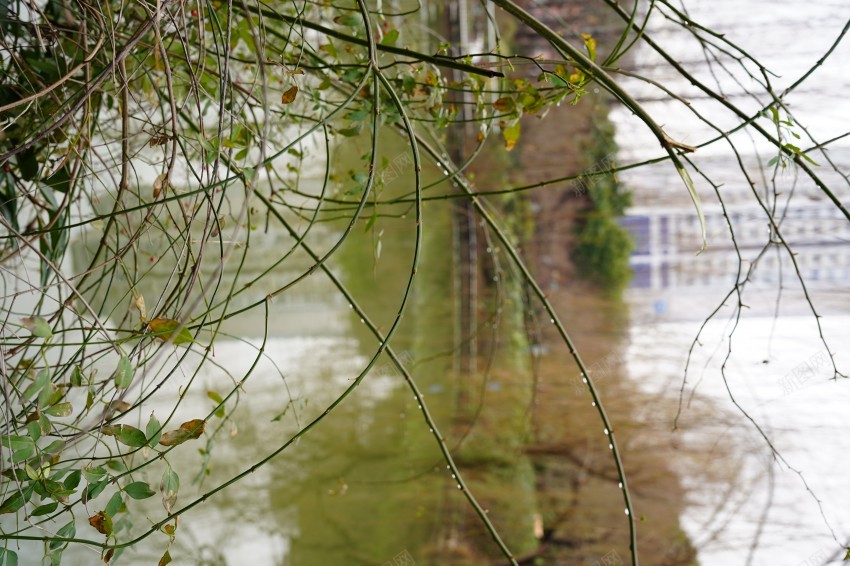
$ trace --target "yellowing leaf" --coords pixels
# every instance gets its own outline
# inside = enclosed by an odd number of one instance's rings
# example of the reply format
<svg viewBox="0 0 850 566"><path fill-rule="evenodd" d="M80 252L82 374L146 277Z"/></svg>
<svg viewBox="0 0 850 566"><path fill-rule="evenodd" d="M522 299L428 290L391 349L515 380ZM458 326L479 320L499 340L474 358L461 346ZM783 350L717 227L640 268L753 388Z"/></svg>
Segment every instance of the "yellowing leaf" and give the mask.
<svg viewBox="0 0 850 566"><path fill-rule="evenodd" d="M108 536L111 535L113 528L111 518L102 511L89 518L89 524L99 532Z"/></svg>
<svg viewBox="0 0 850 566"><path fill-rule="evenodd" d="M399 33L398 29L391 29L384 35L380 43L383 45L394 45L397 41L399 37Z"/></svg>
<svg viewBox="0 0 850 566"><path fill-rule="evenodd" d="M503 127L502 132L505 142L505 147L507 151L511 151L516 145L519 139L520 135L520 122L516 120L516 123L509 127Z"/></svg>
<svg viewBox="0 0 850 566"><path fill-rule="evenodd" d="M50 325L45 319L38 317L28 317L23 319L22 318L22 323L26 328L30 330L33 336L44 338L48 338L52 336L52 331Z"/></svg>
<svg viewBox="0 0 850 566"><path fill-rule="evenodd" d="M148 322L150 328L156 336L165 341L171 340L175 330L182 324L179 321L171 319L161 318L157 318ZM183 327L172 340L175 345L195 342L188 328Z"/></svg>
<svg viewBox="0 0 850 566"><path fill-rule="evenodd" d="M170 513L177 500L177 496L179 489L179 477L169 466L163 474L160 486L160 490L162 494L163 505L167 512ZM173 530L169 535L173 537Z"/></svg>
<svg viewBox="0 0 850 566"><path fill-rule="evenodd" d="M596 60L596 51L597 43L595 39L589 34L581 34L587 51L589 56L591 60Z"/></svg>
<svg viewBox="0 0 850 566"><path fill-rule="evenodd" d="M283 93L281 100L283 104L291 104L295 99L298 92L298 88L295 84Z"/></svg>
<svg viewBox="0 0 850 566"><path fill-rule="evenodd" d="M46 414L57 417L63 417L70 416L73 411L72 404L69 402L65 402L61 403L58 403L44 410Z"/></svg>
<svg viewBox="0 0 850 566"><path fill-rule="evenodd" d="M203 433L205 428L205 421L200 419L195 419L181 424L180 428L176 430L170 431L162 435L159 441L159 445L170 446L175 446L181 444L187 440L199 438Z"/></svg>
<svg viewBox="0 0 850 566"><path fill-rule="evenodd" d="M509 97L501 97L493 103L494 109L501 111L510 111L514 109L515 103L513 99Z"/></svg>

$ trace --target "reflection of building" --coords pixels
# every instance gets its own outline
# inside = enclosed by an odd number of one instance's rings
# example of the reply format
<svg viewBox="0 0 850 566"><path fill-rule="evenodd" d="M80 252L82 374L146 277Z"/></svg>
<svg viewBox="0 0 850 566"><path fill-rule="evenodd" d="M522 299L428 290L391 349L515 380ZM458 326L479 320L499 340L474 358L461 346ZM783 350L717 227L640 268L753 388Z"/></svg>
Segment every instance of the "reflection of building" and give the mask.
<svg viewBox="0 0 850 566"><path fill-rule="evenodd" d="M631 209L622 222L635 238L635 248L630 261L634 274L631 287L649 289L692 287L727 286L735 284L739 264L726 219L719 208L705 210L705 217L708 248L697 256L701 244L699 224L696 213L692 208L639 207ZM844 283L850 279L850 226L839 210L830 204L813 202L792 206L781 219L780 228L782 235L796 253L796 259L801 274L808 284ZM751 206L736 206L728 209L728 219L734 227L736 241L743 257L742 278L753 261L758 261L757 270L752 278L753 282L775 283L783 276L787 282L794 278L793 266L784 247L773 246L759 259L760 252L770 240L770 228L763 209Z"/></svg>

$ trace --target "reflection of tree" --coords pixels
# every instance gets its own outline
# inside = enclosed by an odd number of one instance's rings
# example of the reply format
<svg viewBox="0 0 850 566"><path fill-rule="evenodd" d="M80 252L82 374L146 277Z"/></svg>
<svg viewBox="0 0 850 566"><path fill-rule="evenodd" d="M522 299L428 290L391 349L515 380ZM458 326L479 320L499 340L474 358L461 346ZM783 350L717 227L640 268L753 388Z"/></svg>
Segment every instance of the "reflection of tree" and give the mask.
<svg viewBox="0 0 850 566"><path fill-rule="evenodd" d="M464 53L470 46L429 45L390 4L373 9L363 2L271 6L229 2L191 5L171 2L91 5L51 0L37 5L15 0L2 5L5 56L1 58L0 218L5 285L3 340L2 512L22 520L3 529L4 540L46 542L45 559L57 563L69 543L101 549L104 559L157 533L172 539L174 521L260 469L269 470L276 456L333 430L332 420L370 410L353 402L378 359L389 358L397 367L423 421L406 425L437 448L478 530L494 541L488 551L514 563L510 514L494 504L492 518L473 491L499 491L480 462L514 458L526 395L504 402L512 434L486 434L494 416L483 410L456 457L420 389L393 346L416 299L431 218L429 209L461 197L530 299L551 323L551 341L567 346L560 367L575 364L593 404L577 414L576 428L596 428L606 465L586 469L588 482L616 477L618 488L599 497L600 506L580 509L595 524L605 516L599 509L625 510L619 525L630 530L619 554L638 562L636 502L642 498L639 474L629 488L624 456L630 452L629 404L608 401L580 356L555 299L543 290L519 252L516 226L499 218L511 209L492 197L551 186L552 178L523 186L477 187L462 172L491 138L512 150L521 142L521 119L579 99L590 89L604 89L640 120L662 157L618 167L636 169L663 160L694 204L704 246L706 229L697 183L711 188L733 240L739 271L726 299L733 303L737 328L752 282L718 180L694 150L722 146L739 164L737 172L769 231L762 254L777 250L792 267L836 376L841 376L783 220L793 201L776 187L776 172L795 169L845 221L850 215L837 190L814 164L847 179L826 150L844 136L820 141L792 113L791 96L823 62L778 91L766 67L721 34L707 29L665 1L651 7L697 43L707 60L747 87L756 108L740 106L675 60L646 25L651 14L607 0L608 13L621 19L619 35L605 52L589 34L572 40L510 0L490 1L505 12L499 16L545 40L552 58L504 55L498 44L486 43L483 55ZM204 370L216 367L214 346L230 332L253 338L257 365L273 333L308 324L314 307L330 320L358 320L372 344L344 386L327 399L301 427L273 440L265 455L232 471L227 479L134 527L130 510L157 488L155 477L197 439L169 447L156 441L177 429L184 417L212 424L219 409L245 401L240 391L255 367L248 368L201 409L191 404ZM633 97L616 64L637 41L649 48L723 112L723 120L706 117L694 103L656 81L648 82L714 132L694 147L677 140ZM356 232L368 231L372 246L359 270L382 263L383 225L391 217L406 226L393 289L361 287L391 309L375 313L339 275L337 262ZM771 147L761 192L731 133L742 129ZM476 148L450 159L441 142L445 131L476 124ZM166 391L173 397L162 421L138 417ZM497 469L521 486L529 485L527 460ZM352 164L342 169L331 150L342 141L355 148ZM84 241L75 266L64 260L76 234ZM359 435L339 435L361 454L371 454ZM226 428L209 426L203 441L224 441ZM378 473L360 461L335 473ZM369 551L379 547L385 559L398 553L376 538ZM421 175L426 160L440 171L432 182ZM299 317L287 306L310 303L311 314ZM319 191L303 182L307 171L321 179ZM324 445L327 461L347 455ZM374 524L402 516L395 507ZM514 72L514 66L537 69L532 77ZM524 509L532 498L517 497L513 503ZM96 532L84 519L100 516ZM402 164L411 174L393 178ZM155 332L157 319L170 333Z"/></svg>

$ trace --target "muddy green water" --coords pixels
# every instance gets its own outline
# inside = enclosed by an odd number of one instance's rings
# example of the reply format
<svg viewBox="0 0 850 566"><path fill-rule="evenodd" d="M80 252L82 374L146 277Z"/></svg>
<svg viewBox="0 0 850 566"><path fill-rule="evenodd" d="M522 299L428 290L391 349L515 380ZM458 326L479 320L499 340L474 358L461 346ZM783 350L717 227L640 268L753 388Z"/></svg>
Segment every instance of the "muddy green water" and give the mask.
<svg viewBox="0 0 850 566"><path fill-rule="evenodd" d="M170 553L177 564L381 564L410 558L417 563L475 563L499 553L470 511L446 466L415 399L402 377L386 355L379 358L361 384L339 407L294 444L244 478L181 516ZM226 407L226 418L211 417L206 430L216 435L182 446L166 459L181 478L178 507L191 502L259 462L316 417L358 376L379 344L328 277L318 272L266 303L226 320L207 360L201 364L202 348L171 347L149 366L144 387L153 394L143 413L128 413L120 421L143 427L151 411L174 424L206 416L213 407L209 391L225 396L239 379L249 375ZM468 474L467 480L510 547L519 554L534 549L537 500L531 463L518 449L528 432L532 380L515 281L504 284L498 296L500 314L487 318L481 333L499 337L497 350L484 361L499 372L458 375L456 316L458 299L453 262L452 207L441 201L425 205L420 265L402 324L391 344L408 367L449 445ZM415 219L412 211L399 208L397 217L379 217L368 231L362 221L328 264L373 322L385 333L398 311L413 259ZM236 278L237 288L267 270L295 242L278 222L256 212L247 248L240 246L224 271L224 282ZM150 316L173 316L156 308L173 283L172 271L180 259L163 254L169 229L146 231L127 262L152 266L135 290L145 298ZM300 250L232 300L228 312L253 304L309 268L313 262ZM128 287L117 280L90 290L90 299L119 321L132 301ZM156 561L169 544L167 536L156 533L120 557L122 564L146 564ZM120 541L165 514L156 497L129 505L133 527L118 534ZM314 225L306 241L319 252L329 249L340 236L344 224L333 220ZM155 460L134 477L157 486L167 462ZM412 188L411 169L381 189L384 197ZM90 258L93 242L84 234L75 246L75 264ZM215 272L216 253L210 253L202 264L202 279ZM80 563L96 555L73 547L65 556ZM286 218L301 232L307 224L289 213ZM179 369L169 375L160 369L176 362ZM436 171L425 170L426 181L436 178ZM91 530L80 517L79 533Z"/></svg>

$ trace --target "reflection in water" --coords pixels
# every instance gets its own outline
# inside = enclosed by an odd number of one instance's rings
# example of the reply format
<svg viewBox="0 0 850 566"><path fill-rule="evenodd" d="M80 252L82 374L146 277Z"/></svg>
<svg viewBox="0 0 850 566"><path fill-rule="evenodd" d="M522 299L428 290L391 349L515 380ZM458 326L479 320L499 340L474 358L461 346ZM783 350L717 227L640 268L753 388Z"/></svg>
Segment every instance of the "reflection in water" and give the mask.
<svg viewBox="0 0 850 566"><path fill-rule="evenodd" d="M636 244L630 263L634 272L631 287L651 289L705 287L722 287L734 284L739 273L739 261L730 238L727 217L735 228L735 243L744 258L753 258L740 267L742 275L746 275L752 263L758 261L758 269L750 280L772 285L784 280L794 280L795 266L776 247L763 254L771 229L764 219L764 210L753 206L730 207L725 214L719 209L705 211L706 234L711 246L698 256L693 252L700 247L698 220L689 207L633 207L622 222L632 233ZM794 248L803 251L797 258L797 268L807 284L817 286L842 284L850 279L850 227L839 210L830 203L799 204L788 210L781 224L782 235Z"/></svg>
<svg viewBox="0 0 850 566"><path fill-rule="evenodd" d="M752 319L738 331L726 386L716 371L729 331L726 319L709 327L702 342L721 353L698 351L685 395L686 407L679 434L666 434L675 412L685 354L707 301L733 284L738 260L730 252L723 217L708 209L710 249L697 258L696 220L676 196L661 209L649 199L625 220L638 237L629 322L623 305L552 283L552 300L573 331L616 421L639 512L642 551L660 563L688 564L694 551L677 527L682 486L692 506L683 515L684 525L706 564L738 563L757 544L756 563L776 563L794 554L797 563L831 545L815 503L796 474L772 460L764 442L738 412L724 410L729 393L761 424L792 467L802 466L815 494L844 493L840 474L850 447L842 437L846 400L824 372L822 345L799 336L817 336L811 318ZM626 525L605 439L586 393L546 321L531 321L534 349L526 344L521 287L503 266L493 271L506 284L481 311L482 325L501 323L493 334L482 333L482 351L500 339L498 355L483 354L475 375L454 374L457 345L450 225L446 207L426 207L429 229L413 304L393 345L403 353L474 490L515 553L532 553L540 539L562 563L627 560ZM173 555L177 563L238 564L383 564L400 556L420 564L482 564L497 556L448 474L412 396L387 359L381 358L359 388L331 415L281 455L181 517ZM226 419L211 419L219 435L168 456L174 469L201 471L195 483L188 471L182 478L181 503L192 501L264 458L323 411L362 370L377 344L326 277L318 272L266 304L226 320L209 359L196 373L202 351L195 347L172 377L149 367L150 406L164 420L180 395L184 395L170 421L177 423L207 414L214 407L207 392L225 393L247 374L226 406ZM394 318L410 262L412 219L382 219L371 233L357 231L329 265L383 329ZM846 232L831 232L831 208L815 201L789 210L782 230L793 244L808 249L799 266L812 283L847 284ZM237 287L264 272L295 241L273 223L266 231L262 218L251 233ZM147 297L166 296L179 258L156 258L165 234L151 232L132 251L139 265L154 265L136 291ZM294 259L231 299L229 312L256 304L313 264L301 251ZM741 205L747 190L736 187L729 212L750 262L771 234L754 210ZM120 320L131 302L131 291L118 283L91 291ZM757 289L787 275L788 264L771 251L761 258ZM314 226L307 241L317 249L327 250L341 233L333 223ZM662 202L680 182L667 183L665 174L631 179L641 200L640 182L657 189ZM128 563L154 563L162 551L140 547L121 557ZM846 341L847 319L835 317L824 324L833 341ZM157 501L134 502L134 513L155 519L163 514ZM156 486L166 463L157 461L138 476ZM751 301L752 312L770 314L776 300L774 295ZM823 507L831 525L846 525L840 506ZM215 256L201 264L202 274L215 272ZM173 361L186 347L163 346ZM126 422L144 423L148 415L126 415ZM784 297L796 314L799 297ZM224 278L237 276L230 262ZM68 556L84 564L89 555ZM209 304L213 316L223 307Z"/></svg>
<svg viewBox="0 0 850 566"><path fill-rule="evenodd" d="M692 161L718 188L695 176L707 217L708 247L702 254L696 215L672 168L654 165L620 176L635 192L635 206L623 221L638 242L630 262L636 274L627 295L632 314L629 336L628 374L649 395L682 403L655 416L652 433L672 443L664 455L682 478L689 504L681 519L702 564L838 564L850 536L850 515L846 509L848 452L846 406L850 396L845 379L836 379L832 361L846 373L850 363L845 346L850 340L850 234L846 219L815 184L791 168L766 166L777 150L740 132L730 136L740 154L733 154L724 140L696 151ZM719 29L778 74L770 79L777 94L809 69L837 36L848 15L846 7L832 2L810 2L804 20L794 17L798 3L731 1L688 3L689 16L711 28ZM817 141L843 134L850 116L843 94L849 86L845 67L850 47L845 40L802 88L784 100ZM750 96L741 90L755 84L731 66L707 65L712 56L697 42L680 39L671 21L655 17L646 29L708 84L721 86L725 96L754 114L771 100L765 94ZM671 102L648 84L629 80L628 85L675 138L696 144L718 135L692 115L688 107ZM829 145L828 156L812 153L816 174L846 203L850 149L845 138ZM614 113L623 162L651 158L656 151L640 127L621 110ZM641 73L681 94L697 94L693 86L673 73L644 45L634 52ZM719 104L696 96L693 107L728 128ZM755 199L757 194L774 214L783 238L795 253L796 267ZM746 281L741 297L733 292L721 308L727 293ZM727 222L733 227L741 261L735 253ZM701 323L719 306L716 316L700 331ZM720 211L716 194L724 198L726 217ZM818 328L811 307L822 317ZM807 283L805 295L796 272ZM678 431L670 432L678 414ZM816 143L802 138L803 147Z"/></svg>
<svg viewBox="0 0 850 566"><path fill-rule="evenodd" d="M202 505L182 515L172 554L177 562L215 564L381 564L406 552L419 563L479 563L494 551L448 472L411 393L388 358L382 357L348 399L300 440L236 484L209 497ZM199 284L191 292L213 318L260 304L225 320L205 362L202 347L157 345L166 358L145 367L146 410L174 424L206 416L214 406L213 397L235 390L222 415L209 418L207 438L171 452L167 462L182 475L178 507L199 498L265 458L324 411L364 368L378 344L328 278L319 271L267 302L263 300L313 265L302 251L258 280L295 241L277 224L255 214L249 242L238 242L237 255L224 267L223 280L236 282L227 307ZM533 548L536 499L530 461L515 450L521 440L525 415L514 406L530 396L527 366L515 353L526 350L513 321L502 321L507 354L500 354L491 381L479 385L478 376L456 379L453 268L445 251L451 245L450 207L427 207L429 225L411 307L393 345L407 364L451 444L460 465L472 471L466 481L487 506L502 535L518 553ZM374 232L355 231L328 264L376 324L385 328L396 314L411 259L413 219L378 219ZM140 315L132 310L137 294L147 298L149 316L175 316L162 298L174 293L175 272L184 265L182 257L159 257L173 228L148 230L126 257L127 264L144 266L145 275L132 290L118 281L89 290L89 300L129 327ZM307 240L314 250L328 250L342 234L336 223L319 223L312 228ZM131 548L121 558L126 563L155 563L168 541ZM160 503L154 499L132 503L137 525L162 515ZM95 244L84 236L74 244L75 263L87 265ZM155 462L138 473L138 479L157 485L167 463ZM198 267L203 282L217 269L219 257L209 252ZM489 410L471 414L480 390L487 392ZM123 415L122 422L143 427L148 413ZM379 233L382 240L379 260L373 238ZM84 560L81 549L69 549L75 559ZM172 376L165 371L182 357Z"/></svg>

